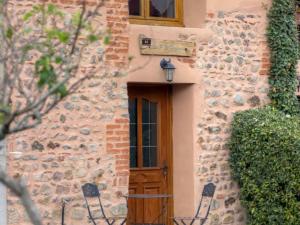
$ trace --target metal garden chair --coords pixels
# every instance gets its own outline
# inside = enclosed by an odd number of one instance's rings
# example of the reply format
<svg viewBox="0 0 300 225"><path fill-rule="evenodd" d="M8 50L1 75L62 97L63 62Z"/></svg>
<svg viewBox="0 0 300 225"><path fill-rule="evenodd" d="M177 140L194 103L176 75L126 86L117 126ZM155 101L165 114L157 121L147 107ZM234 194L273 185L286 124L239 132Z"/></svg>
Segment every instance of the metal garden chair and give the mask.
<svg viewBox="0 0 300 225"><path fill-rule="evenodd" d="M107 224L108 225L112 225L116 223L114 222L120 221L120 225L123 225L126 221L127 218L125 217L107 217L104 210L101 200L101 198L99 190L97 186L97 185L91 183L87 183L82 186L82 189L84 197L86 203L90 221L95 225L97 225L96 222L96 220L100 219L104 220ZM96 204L99 208L98 209L101 215L96 217L97 216L94 216L91 210L91 204L89 204L89 200L87 200L92 198L96 198L98 199L98 203ZM95 205L94 203L93 206L95 206Z"/></svg>
<svg viewBox="0 0 300 225"><path fill-rule="evenodd" d="M199 221L200 225L203 225L206 221L208 217L211 205L212 200L215 192L216 187L213 183L209 183L204 186L204 187L200 201L196 213L194 217L174 217L173 220L176 225L181 225L179 224L186 225L193 225L195 221ZM204 198L208 204L205 204L205 207L203 203ZM201 210L204 209L204 212Z"/></svg>

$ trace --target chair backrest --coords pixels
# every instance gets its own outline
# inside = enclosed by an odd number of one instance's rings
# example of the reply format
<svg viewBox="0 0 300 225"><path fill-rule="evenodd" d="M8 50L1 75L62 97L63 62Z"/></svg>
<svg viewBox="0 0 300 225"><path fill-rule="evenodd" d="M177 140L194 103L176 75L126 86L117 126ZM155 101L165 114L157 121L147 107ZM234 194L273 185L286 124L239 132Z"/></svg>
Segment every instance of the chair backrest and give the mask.
<svg viewBox="0 0 300 225"><path fill-rule="evenodd" d="M212 183L209 183L205 185L202 193L202 196L209 197L213 197L216 187L217 186Z"/></svg>
<svg viewBox="0 0 300 225"><path fill-rule="evenodd" d="M203 218L205 220L207 219L210 209L212 200L216 189L216 185L212 184L214 183L209 183L204 186L201 197L198 208L196 213L195 218L200 218L200 213L202 205L203 199L205 198L209 201L205 215Z"/></svg>
<svg viewBox="0 0 300 225"><path fill-rule="evenodd" d="M98 188L97 185L91 183L87 183L83 185L82 188L83 194L85 198L88 197L100 197L100 193Z"/></svg>
<svg viewBox="0 0 300 225"><path fill-rule="evenodd" d="M88 183L87 183L82 186L82 188L83 194L85 199L89 215L89 217L92 221L94 225L96 225L95 219L91 210L91 206L90 206L88 201L87 198L96 198L98 199L98 203L100 207L101 218L102 216L108 223L108 219L104 211L104 209L101 202L100 193L98 188L96 184Z"/></svg>

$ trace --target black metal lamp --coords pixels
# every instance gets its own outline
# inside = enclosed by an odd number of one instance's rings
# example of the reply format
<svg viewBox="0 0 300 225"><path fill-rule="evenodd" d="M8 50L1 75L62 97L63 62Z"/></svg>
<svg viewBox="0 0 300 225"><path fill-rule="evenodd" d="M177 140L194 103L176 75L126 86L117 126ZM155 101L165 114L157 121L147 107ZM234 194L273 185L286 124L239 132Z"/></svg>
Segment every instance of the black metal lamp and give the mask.
<svg viewBox="0 0 300 225"><path fill-rule="evenodd" d="M171 62L171 59L167 60L163 58L160 62L160 65L163 70L164 70L165 74L166 81L171 82L173 81L173 75L176 68L175 67Z"/></svg>

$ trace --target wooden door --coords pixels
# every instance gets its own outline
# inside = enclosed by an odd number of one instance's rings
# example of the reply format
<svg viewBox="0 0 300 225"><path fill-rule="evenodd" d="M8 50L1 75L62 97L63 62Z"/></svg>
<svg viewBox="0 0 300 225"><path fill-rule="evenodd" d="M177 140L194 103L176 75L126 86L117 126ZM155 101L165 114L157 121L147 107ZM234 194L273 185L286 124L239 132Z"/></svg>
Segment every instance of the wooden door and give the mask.
<svg viewBox="0 0 300 225"><path fill-rule="evenodd" d="M172 180L170 138L171 134L170 123L170 95L168 86L129 86L128 92L129 94L130 133L130 169L129 194L172 194ZM170 224L169 218L172 216L172 199L154 199L136 199L130 198L128 204L128 218L127 223L132 224L143 223ZM163 213L165 205L168 212Z"/></svg>

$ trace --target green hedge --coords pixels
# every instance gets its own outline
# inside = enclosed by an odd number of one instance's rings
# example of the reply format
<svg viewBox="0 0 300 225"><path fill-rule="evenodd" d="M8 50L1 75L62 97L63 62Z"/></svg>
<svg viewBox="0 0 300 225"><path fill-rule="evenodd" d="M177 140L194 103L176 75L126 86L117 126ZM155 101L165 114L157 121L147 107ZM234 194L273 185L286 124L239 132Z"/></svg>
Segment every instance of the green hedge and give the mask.
<svg viewBox="0 0 300 225"><path fill-rule="evenodd" d="M248 225L300 225L300 203L299 199L300 187L300 118L286 115L270 107L266 108L246 111L236 114L233 121L232 128L232 135L229 143L230 153L230 163L234 177L238 182L241 188L241 201L248 213Z"/></svg>
<svg viewBox="0 0 300 225"><path fill-rule="evenodd" d="M295 94L297 84L296 77L296 69L299 56L299 47L295 16L295 0L272 0L272 6L268 14L269 24L267 30L267 34L268 44L270 48L270 58L271 64L269 80L270 87L269 96L272 102L271 104L278 109L291 115L300 113L300 107Z"/></svg>

